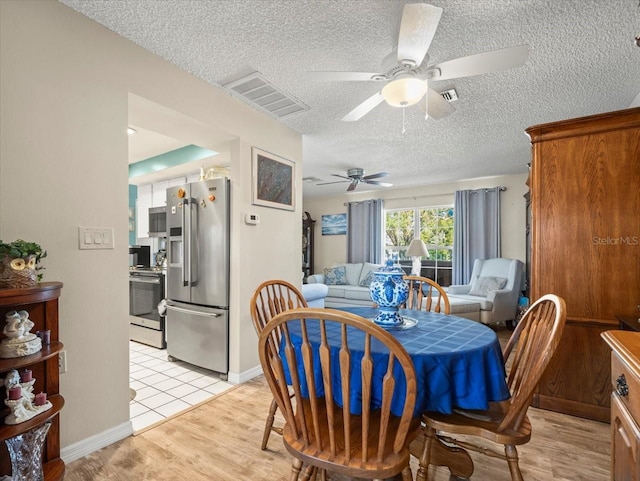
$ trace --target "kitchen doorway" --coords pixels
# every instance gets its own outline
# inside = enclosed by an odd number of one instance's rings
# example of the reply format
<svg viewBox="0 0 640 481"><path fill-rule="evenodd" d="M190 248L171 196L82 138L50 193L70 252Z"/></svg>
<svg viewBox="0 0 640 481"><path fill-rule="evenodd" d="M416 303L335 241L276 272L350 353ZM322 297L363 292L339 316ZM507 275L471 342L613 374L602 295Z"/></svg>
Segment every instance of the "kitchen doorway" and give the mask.
<svg viewBox="0 0 640 481"><path fill-rule="evenodd" d="M136 137L136 133L129 135L129 164L156 159L174 151L200 146L220 155L213 157L172 165L164 169L141 174L139 168L134 177L129 178L130 187L135 185L139 195L140 187L149 187L149 196L140 210L166 205L165 189L172 180L184 179L182 183L197 180L203 169L229 167L229 142L233 139L227 134L215 131L211 127L151 101L129 93L129 127L143 135ZM233 384L221 380L218 373L181 361L168 361L167 348L154 346L142 339L129 340L130 418L135 435L180 414L232 388ZM150 268L158 268L155 255L163 249L161 238L149 234L150 226L145 227L144 217L139 217L138 206L134 205L133 220L129 206L130 229L134 230L129 242L136 245L149 246L151 253ZM137 170L130 168L130 173Z"/></svg>

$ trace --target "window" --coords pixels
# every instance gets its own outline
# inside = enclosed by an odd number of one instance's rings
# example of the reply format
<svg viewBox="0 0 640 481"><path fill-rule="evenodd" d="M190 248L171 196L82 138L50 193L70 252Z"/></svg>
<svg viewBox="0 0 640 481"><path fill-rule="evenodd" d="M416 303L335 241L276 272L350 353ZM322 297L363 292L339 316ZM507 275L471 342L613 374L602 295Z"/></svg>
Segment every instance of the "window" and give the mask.
<svg viewBox="0 0 640 481"><path fill-rule="evenodd" d="M451 285L452 275L453 226L454 212L453 207L448 207L421 208L389 210L385 212L385 257L397 259L406 271L410 273L411 265L411 259L406 256L406 250L413 239L419 237L426 245L430 256L429 260L423 257L421 275L431 278L443 286Z"/></svg>

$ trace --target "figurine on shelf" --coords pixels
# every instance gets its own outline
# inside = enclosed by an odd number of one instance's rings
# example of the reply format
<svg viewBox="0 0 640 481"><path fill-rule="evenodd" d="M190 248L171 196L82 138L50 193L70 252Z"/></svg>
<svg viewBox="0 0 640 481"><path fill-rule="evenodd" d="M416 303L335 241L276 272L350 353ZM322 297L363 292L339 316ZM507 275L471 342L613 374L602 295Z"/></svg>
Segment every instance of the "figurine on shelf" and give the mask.
<svg viewBox="0 0 640 481"><path fill-rule="evenodd" d="M34 327L34 323L29 319L29 313L23 310L18 312L14 311L8 312L5 317L5 326L2 333L7 337L0 342L0 358L12 358L26 356L37 352L42 349L42 339L29 331Z"/></svg>
<svg viewBox="0 0 640 481"><path fill-rule="evenodd" d="M7 397L4 403L10 408L11 413L5 417L5 424L12 425L18 424L24 422L49 409L53 406L50 402L46 400L46 394L40 393L41 399L37 399L37 396L33 394L33 388L35 381L33 378L25 382L21 382L21 378L17 370L11 370L3 381L7 393ZM41 402L34 403L34 399Z"/></svg>

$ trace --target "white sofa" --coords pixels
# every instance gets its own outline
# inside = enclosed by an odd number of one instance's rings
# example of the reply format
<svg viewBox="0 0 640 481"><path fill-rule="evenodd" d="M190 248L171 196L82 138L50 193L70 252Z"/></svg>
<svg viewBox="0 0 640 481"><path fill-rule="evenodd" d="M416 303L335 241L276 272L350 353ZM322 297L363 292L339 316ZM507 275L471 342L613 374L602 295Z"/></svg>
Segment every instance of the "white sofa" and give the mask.
<svg viewBox="0 0 640 481"><path fill-rule="evenodd" d="M318 283L327 285L328 291L324 301L326 307L363 306L374 306L370 294L369 284L373 278L373 273L381 267L381 265L366 263L346 263L337 265L333 268L325 269L323 274L315 274L307 277L307 283L310 284ZM344 277L340 275L333 275L337 270L344 271ZM332 284L336 280L341 284Z"/></svg>
<svg viewBox="0 0 640 481"><path fill-rule="evenodd" d="M487 324L496 324L515 319L517 312L517 305L521 290L523 263L517 259L501 258L494 258L490 259L476 259L474 265L469 284L465 285L450 285L447 290L450 301L460 299L480 303L480 322Z"/></svg>
<svg viewBox="0 0 640 481"><path fill-rule="evenodd" d="M325 307L367 306L372 307L374 303L370 295L369 285L373 278L373 273L383 265L367 263L349 263L347 264L338 264L333 268L324 270L325 274L314 274L307 278L307 285L330 283L336 280L342 284L327 284L328 291L324 300ZM481 304L478 299L467 299L461 298L453 299L449 296L451 314L480 322L480 314ZM332 275L336 269L344 269L344 277Z"/></svg>

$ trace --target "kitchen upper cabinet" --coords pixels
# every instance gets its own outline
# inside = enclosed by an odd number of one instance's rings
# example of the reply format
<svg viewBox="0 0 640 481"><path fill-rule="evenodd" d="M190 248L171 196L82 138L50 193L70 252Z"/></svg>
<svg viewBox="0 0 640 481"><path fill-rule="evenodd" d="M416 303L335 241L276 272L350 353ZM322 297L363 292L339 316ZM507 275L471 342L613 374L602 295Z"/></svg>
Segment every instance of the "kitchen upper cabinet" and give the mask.
<svg viewBox="0 0 640 481"><path fill-rule="evenodd" d="M172 187L182 185L186 183L187 183L187 181L186 177L178 177L180 178L176 178L168 180L168 187Z"/></svg>
<svg viewBox="0 0 640 481"><path fill-rule="evenodd" d="M166 205L166 190L169 186L169 180L155 182L152 187L152 207L162 207Z"/></svg>
<svg viewBox="0 0 640 481"><path fill-rule="evenodd" d="M149 219L148 214L149 208L153 206L153 195L152 197L153 190L151 184L138 186L137 193L138 197L136 202L137 206L136 213L137 213L136 224L136 238L148 238L149 226Z"/></svg>

